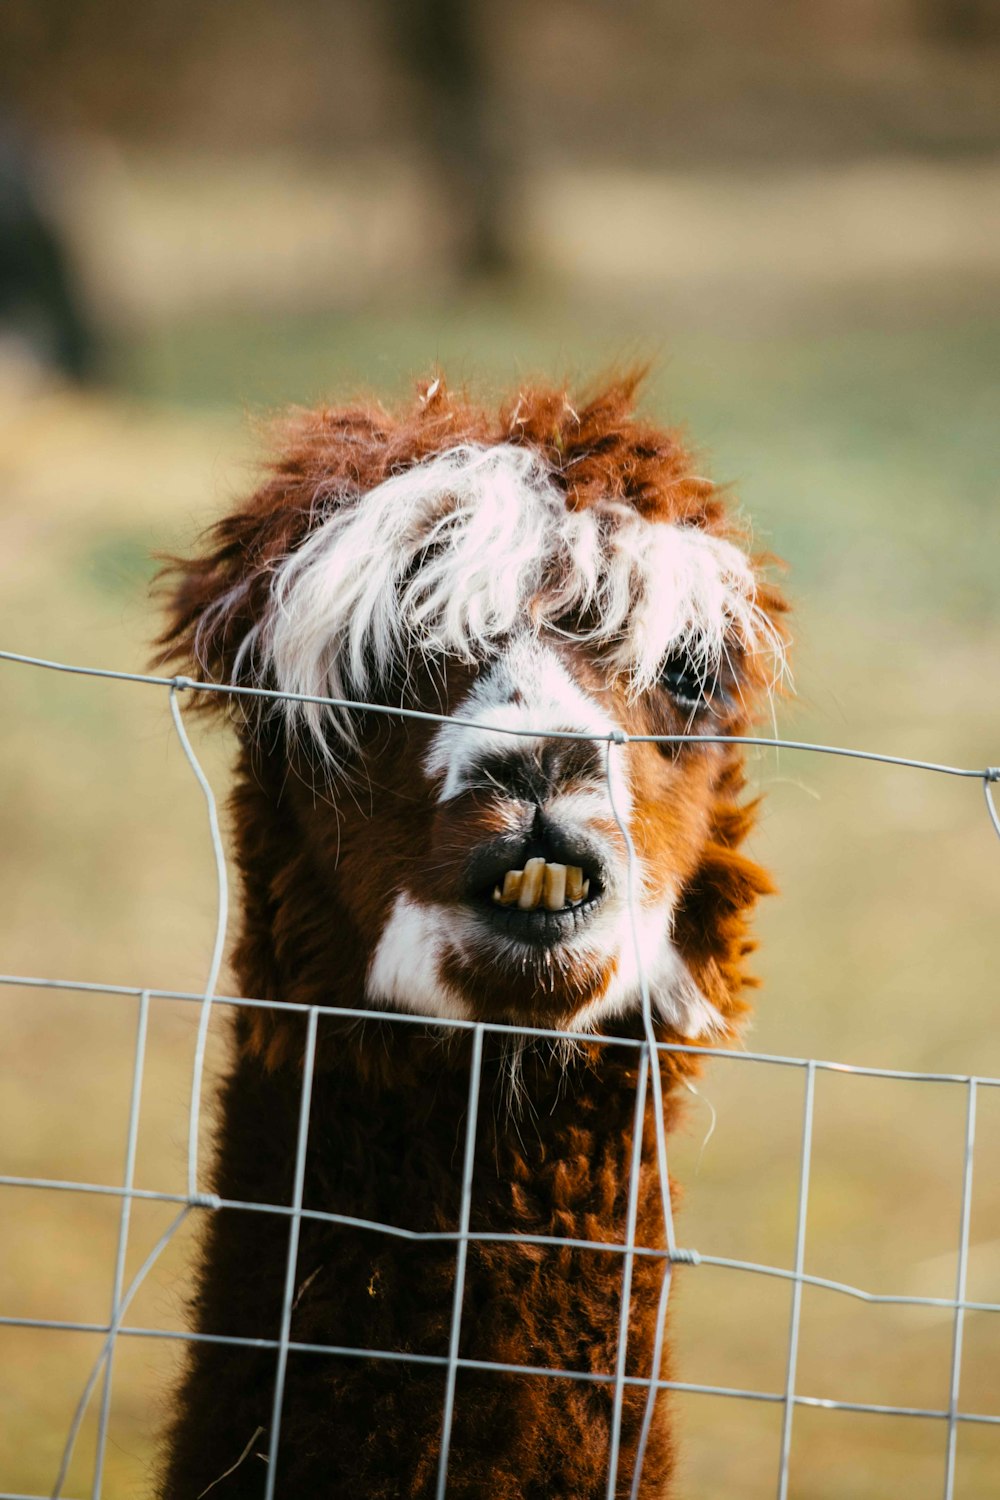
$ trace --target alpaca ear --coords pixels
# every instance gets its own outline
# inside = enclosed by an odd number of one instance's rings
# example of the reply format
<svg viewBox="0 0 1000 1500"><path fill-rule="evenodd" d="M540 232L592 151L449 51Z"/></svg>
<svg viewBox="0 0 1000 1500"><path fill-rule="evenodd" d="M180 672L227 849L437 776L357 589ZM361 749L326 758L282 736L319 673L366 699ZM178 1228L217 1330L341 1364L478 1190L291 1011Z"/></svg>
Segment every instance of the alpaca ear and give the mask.
<svg viewBox="0 0 1000 1500"><path fill-rule="evenodd" d="M267 614L275 568L301 544L312 524L318 494L325 492L325 505L335 504L337 491L353 492L383 479L388 450L385 423L376 421L377 413L363 409L321 409L282 421L275 433L275 444L281 456L266 472L262 484L242 508L222 519L205 533L199 551L191 558L167 556L156 584L167 620L157 641L156 667L218 683L262 685L255 669L255 637ZM199 703L225 709L226 694L197 694Z"/></svg>
<svg viewBox="0 0 1000 1500"><path fill-rule="evenodd" d="M157 580L157 592L164 602L166 625L157 640L157 666L209 682L238 685L261 685L256 674L253 647L257 629L266 612L274 563L297 544L306 525L300 509L274 504L274 495L265 488L244 511L225 518L204 534L202 551L190 558L168 556ZM223 693L196 694L197 706L226 712L232 701ZM257 720L257 714L241 713L233 717L248 725Z"/></svg>

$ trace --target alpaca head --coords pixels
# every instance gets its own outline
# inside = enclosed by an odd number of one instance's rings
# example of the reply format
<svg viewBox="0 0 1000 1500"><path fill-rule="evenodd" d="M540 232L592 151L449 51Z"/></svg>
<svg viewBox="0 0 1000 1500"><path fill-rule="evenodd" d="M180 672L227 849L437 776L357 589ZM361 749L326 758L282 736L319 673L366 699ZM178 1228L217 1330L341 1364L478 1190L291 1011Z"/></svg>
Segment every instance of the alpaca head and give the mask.
<svg viewBox="0 0 1000 1500"><path fill-rule="evenodd" d="M739 1008L745 913L766 881L737 850L751 816L740 804L740 752L732 745L607 745L608 735L744 734L782 671L781 597L762 578L712 484L695 474L677 437L640 423L630 412L633 381L621 383L576 408L559 391L528 391L494 417L432 383L409 411L394 417L378 407L318 411L295 424L285 456L251 502L217 526L205 557L181 567L167 642L174 659L215 680L427 711L454 722L398 718L308 702L242 700L237 717L249 765L279 761L283 820L309 869L312 951L327 911L330 953L349 940L363 953L364 1003L448 1017L592 1029L639 1007L641 969L663 1024L692 1039L725 1032ZM630 861L615 810L632 835L635 934L629 912Z"/></svg>

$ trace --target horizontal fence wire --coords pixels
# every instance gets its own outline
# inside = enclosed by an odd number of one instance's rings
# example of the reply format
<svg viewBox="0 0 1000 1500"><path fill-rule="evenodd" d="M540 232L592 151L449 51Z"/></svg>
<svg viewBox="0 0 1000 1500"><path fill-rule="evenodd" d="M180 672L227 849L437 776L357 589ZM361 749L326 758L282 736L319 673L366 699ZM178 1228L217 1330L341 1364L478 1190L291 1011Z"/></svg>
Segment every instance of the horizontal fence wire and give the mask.
<svg viewBox="0 0 1000 1500"><path fill-rule="evenodd" d="M388 717L441 724L446 723L519 737L557 739L581 742L680 744L688 743L729 744L804 751L910 768L992 783L1000 781L1000 766L968 768L846 747L771 737L691 734L632 735L620 730L597 732L506 726L455 715L351 699L280 691L244 685L209 682L177 674L170 677L69 664L0 649L0 660L58 672L223 696L305 704L372 713ZM994 825L1000 837L1000 819L992 802Z"/></svg>
<svg viewBox="0 0 1000 1500"><path fill-rule="evenodd" d="M1000 1077L889 1069L657 1040L635 916L636 854L629 828L615 803L611 758L630 743L724 743L831 755L981 781L991 825L1000 837L1000 820L992 793L1000 767L960 767L844 747L765 737L688 734L636 735L509 727L416 709L68 664L2 651L0 659L26 666L167 689L174 730L206 802L217 880L216 928L206 986L200 993L10 974L0 975L2 985L138 1000L137 1024L123 1182L119 1185L0 1174L0 1186L118 1197L121 1203L108 1323L0 1316L0 1327L90 1333L104 1339L73 1416L51 1497L61 1497L82 1422L95 1388L102 1382L91 1500L101 1497L110 1412L113 1354L118 1337L216 1344L275 1351L276 1363L264 1500L273 1500L278 1474L285 1373L290 1352L440 1367L446 1374L436 1498L445 1498L457 1373L466 1369L611 1386L612 1425L606 1495L618 1494L621 1420L625 1388L647 1391L631 1486L633 1500L639 1495L644 1452L659 1391L670 1390L781 1405L782 1421L777 1487L778 1500L786 1500L789 1488L794 1412L798 1407L941 1420L947 1429L943 1495L954 1496L956 1437L959 1424L1000 1425L1000 1414L959 1410L964 1317L967 1312L1000 1312L1000 1302L968 1301L967 1280L977 1090L1000 1087ZM199 1189L199 1144L205 1053L214 1007L274 1008L274 1002L216 994L227 931L228 885L215 797L187 735L178 701L182 691L299 702L526 736L604 742L606 795L627 853L628 901L639 982L644 1034L642 1040L544 1028L421 1016L381 1009L285 1004L282 1009L307 1015L307 1037L291 1203L275 1204L229 1200ZM954 1299L878 1293L805 1272L805 1256L816 1076L825 1072L965 1087L967 1108L957 1280ZM426 1232L305 1207L302 1200L317 1030L322 1016L472 1032L473 1045L458 1227ZM491 1034L574 1040L639 1050L639 1061L626 1225L622 1242L469 1230L476 1122L484 1036ZM663 1053L703 1054L740 1063L800 1069L805 1079L794 1267L780 1267L707 1254L677 1245L672 1214L660 1063ZM460 1356L460 1335L466 1259L469 1243L536 1244L616 1253L622 1256L621 1308L615 1369L600 1372L530 1366ZM456 1266L448 1354L441 1356L294 1341L291 1337L300 1226L305 1218L417 1241L454 1241ZM134 1296L164 1249L192 1213L224 1210L283 1215L290 1225L279 1337L251 1338L134 1326L123 1321ZM795 1388L803 1292L808 1285L871 1304L949 1308L954 1322L947 1409L843 1401L803 1394ZM675 1264L727 1269L789 1281L792 1288L785 1389L769 1391L664 1379L661 1374L665 1321ZM186 1194L136 1188L133 1178L150 1003L153 999L200 1006L190 1088ZM661 1282L649 1375L626 1374L629 1299L636 1256L660 1260ZM657 1179L663 1217L664 1247L636 1244L638 1169L647 1086L653 1101ZM136 1200L169 1203L180 1209L127 1286L123 1285L132 1205ZM0 1490L0 1500L42 1500L38 1497Z"/></svg>

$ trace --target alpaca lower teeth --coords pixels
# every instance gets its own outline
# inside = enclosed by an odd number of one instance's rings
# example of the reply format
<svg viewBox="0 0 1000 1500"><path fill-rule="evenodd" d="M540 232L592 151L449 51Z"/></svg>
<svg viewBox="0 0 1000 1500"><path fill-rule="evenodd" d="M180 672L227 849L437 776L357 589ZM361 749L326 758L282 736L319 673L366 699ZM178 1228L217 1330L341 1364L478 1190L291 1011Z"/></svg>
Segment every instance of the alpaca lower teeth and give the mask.
<svg viewBox="0 0 1000 1500"><path fill-rule="evenodd" d="M540 856L527 861L524 870L508 870L501 885L495 885L492 895L493 903L505 906L517 905L520 910L534 910L541 906L550 911L561 911L586 899L590 885L589 879L584 879L582 868L547 862Z"/></svg>

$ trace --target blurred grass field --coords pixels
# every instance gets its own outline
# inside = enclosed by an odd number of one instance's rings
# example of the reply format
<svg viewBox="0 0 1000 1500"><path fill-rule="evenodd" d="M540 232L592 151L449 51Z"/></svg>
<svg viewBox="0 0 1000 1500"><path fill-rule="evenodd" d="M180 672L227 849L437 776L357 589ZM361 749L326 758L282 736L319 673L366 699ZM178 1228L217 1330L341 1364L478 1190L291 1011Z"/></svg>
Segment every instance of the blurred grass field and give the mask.
<svg viewBox="0 0 1000 1500"><path fill-rule="evenodd" d="M248 414L370 387L392 395L438 362L454 382L507 387L534 372L587 376L617 360L653 356L646 403L657 418L684 423L715 477L732 483L762 545L786 558L794 614L796 698L777 707L783 734L970 766L1000 762L997 606L999 312L993 280L937 271L930 278L801 282L787 299L716 281L625 290L586 280L403 298L334 313L207 312L117 333L110 386L99 394L4 391L0 403L3 532L0 644L16 651L127 670L146 668L157 620L148 596L152 552L188 547L201 526L252 485L258 443ZM1000 1074L997 955L1000 854L978 783L847 761L768 751L751 757L752 781L767 797L753 852L776 872L782 893L760 915L762 989L748 1046L886 1067ZM214 922L214 875L202 800L170 728L165 692L1 666L3 698L0 900L4 971L195 990L204 982ZM956 1271L965 1099L961 1088L822 1075L819 1083L806 1269L874 1291L952 1296ZM134 1001L1 989L0 1172L114 1183L122 1169L135 1021ZM679 1236L702 1251L786 1266L793 1263L802 1073L725 1060L709 1066L673 1154L684 1192ZM867 1307L827 1292L805 1291L797 1389L815 1397L939 1408L947 1406L952 1322L943 1310ZM118 1206L112 1199L3 1188L0 1307L5 1315L100 1322L108 1317ZM798 1410L789 1491L798 1500L922 1500L942 1493L946 1427L939 1421ZM784 1385L790 1286L705 1267L677 1276L676 1369L684 1380L777 1391ZM51 1488L69 1418L100 1340L94 1335L4 1328L0 1335L0 1490L29 1494ZM677 1398L685 1498L771 1496L777 1473L780 1406L689 1395ZM194 1008L153 1003L141 1118L137 1185L182 1192ZM177 1350L161 1340L119 1341L104 1494L114 1499L148 1492L153 1443ZM1000 1302L1000 1091L981 1091L968 1296ZM968 1316L960 1407L1000 1414L1000 1317ZM185 1233L158 1264L128 1315L138 1325L180 1328L193 1235ZM964 1425L959 1429L956 1498L984 1500L998 1491L1000 1427ZM128 1270L132 1274L171 1215L170 1205L135 1204ZM225 791L230 746L199 728L191 731L218 793ZM89 1492L94 1420L80 1440L66 1493ZM213 1070L224 1065L223 1027L213 1042Z"/></svg>

